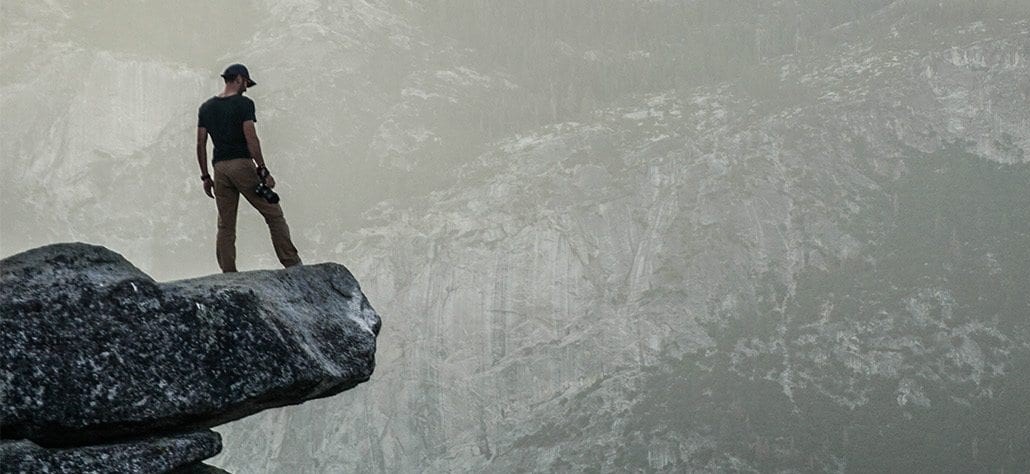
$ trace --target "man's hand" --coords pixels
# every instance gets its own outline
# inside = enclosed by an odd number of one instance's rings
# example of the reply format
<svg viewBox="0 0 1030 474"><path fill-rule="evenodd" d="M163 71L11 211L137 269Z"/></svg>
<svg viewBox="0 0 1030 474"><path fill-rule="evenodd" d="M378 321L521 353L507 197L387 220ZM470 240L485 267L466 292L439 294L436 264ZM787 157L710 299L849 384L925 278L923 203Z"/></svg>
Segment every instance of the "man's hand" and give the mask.
<svg viewBox="0 0 1030 474"><path fill-rule="evenodd" d="M275 184L275 180L270 174L268 170L265 166L261 165L256 168L259 179L262 179L268 188L274 188Z"/></svg>
<svg viewBox="0 0 1030 474"><path fill-rule="evenodd" d="M213 200L214 196L212 192L213 188L213 182L209 176L202 178L203 184L203 188L205 192Z"/></svg>

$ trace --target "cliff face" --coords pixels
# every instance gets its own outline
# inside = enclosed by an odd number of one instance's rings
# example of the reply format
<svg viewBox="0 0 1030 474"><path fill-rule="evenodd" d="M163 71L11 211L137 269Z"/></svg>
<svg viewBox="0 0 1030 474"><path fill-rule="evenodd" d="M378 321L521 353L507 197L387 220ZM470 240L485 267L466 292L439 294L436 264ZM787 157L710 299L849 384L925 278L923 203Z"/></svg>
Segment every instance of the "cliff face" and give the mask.
<svg viewBox="0 0 1030 474"><path fill-rule="evenodd" d="M249 94L257 101L261 132L301 252L348 262L384 313L405 314L405 323L383 333L375 382L342 398L251 416L219 428L227 447L214 463L232 470L262 472L791 471L1027 470L1030 435L1028 241L1030 5L1024 1L853 0L772 2L575 0L342 2L258 0L234 15L246 28L218 29L215 54L185 57L144 21L111 26L104 43L81 31L119 14L66 2L24 2L26 18L10 7L3 19L29 26L4 29L9 50L32 60L31 70L70 78L85 70L87 87L4 70L3 110L24 112L0 127L11 154L0 192L27 202L0 219L6 245L77 238L115 242L152 274L181 275L213 268L214 209L199 189L191 160L168 159L193 150L195 106L219 89L219 68L238 59L262 74ZM274 266L262 223L242 208L240 259ZM124 124L118 110L140 111L138 134L90 134L94 119L109 129ZM167 37L195 30L169 22L158 27ZM207 207L207 223L180 217L201 212Z"/></svg>
<svg viewBox="0 0 1030 474"><path fill-rule="evenodd" d="M82 244L57 244L18 254L0 261L0 303L3 353L0 395L3 399L2 434L4 439L25 439L44 446L66 448L134 438L170 436L189 430L210 427L270 408L331 396L370 379L381 320L346 267L331 263L294 267L287 270L225 274L158 284L119 255L104 248ZM213 449L198 450L205 458L218 452L218 436ZM155 443L136 443L144 448Z"/></svg>
<svg viewBox="0 0 1030 474"><path fill-rule="evenodd" d="M853 470L870 471L1026 469L1029 436L1030 304L1027 295L1030 240L1027 98L1027 21L995 21L950 29L899 15L899 5L861 23L834 30L839 45L824 55L779 58L764 83L729 82L718 86L634 95L581 120L544 126L500 142L454 174L461 184L438 191L420 203L388 202L371 210L375 225L343 236L337 251L369 278L384 309L412 316L404 328L388 335L389 364L361 409L337 406L332 420L311 409L251 418L225 428L236 448L219 459L227 466L284 466L317 470L554 472L598 469L612 471ZM312 454L297 429L333 448Z"/></svg>

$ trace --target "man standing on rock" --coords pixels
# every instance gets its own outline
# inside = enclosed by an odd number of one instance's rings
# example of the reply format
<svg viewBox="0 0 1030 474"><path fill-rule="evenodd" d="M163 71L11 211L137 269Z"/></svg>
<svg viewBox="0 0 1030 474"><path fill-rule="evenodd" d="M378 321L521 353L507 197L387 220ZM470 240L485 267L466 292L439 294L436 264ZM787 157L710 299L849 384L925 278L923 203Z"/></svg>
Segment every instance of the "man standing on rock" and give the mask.
<svg viewBox="0 0 1030 474"><path fill-rule="evenodd" d="M276 184L265 165L255 127L256 118L254 102L242 93L256 84L243 64L232 64L221 74L226 84L222 93L207 100L199 107L197 137L197 157L202 172L201 177L205 194L215 199L218 212L216 255L219 266L223 272L236 272L236 220L240 194L262 214L269 228L273 245L279 261L286 267L302 264L292 240L279 202L270 202L257 193L257 188L262 179L269 189ZM213 161L214 179L208 174L207 159L207 137L210 133L214 145Z"/></svg>

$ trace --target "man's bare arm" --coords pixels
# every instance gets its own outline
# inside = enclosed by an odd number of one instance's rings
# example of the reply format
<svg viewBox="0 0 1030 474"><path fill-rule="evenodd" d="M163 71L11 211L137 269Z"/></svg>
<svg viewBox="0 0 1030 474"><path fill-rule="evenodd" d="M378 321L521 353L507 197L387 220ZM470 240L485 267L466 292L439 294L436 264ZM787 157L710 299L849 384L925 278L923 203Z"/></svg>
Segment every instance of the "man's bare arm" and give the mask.
<svg viewBox="0 0 1030 474"><path fill-rule="evenodd" d="M251 120L243 121L243 130L250 155L257 165L259 167L264 167L265 163L263 157L260 146L260 142L257 136L255 125L255 122Z"/></svg>
<svg viewBox="0 0 1030 474"><path fill-rule="evenodd" d="M210 178L208 171L207 160L207 138L208 134L205 127L198 127L197 136L197 155L198 163L201 169L202 175L203 188L208 197L215 198L212 192L213 188L213 182Z"/></svg>
<svg viewBox="0 0 1030 474"><path fill-rule="evenodd" d="M207 139L208 133L205 127L198 127L197 132L197 141L196 150L198 163L202 172L202 176L208 175L207 154Z"/></svg>

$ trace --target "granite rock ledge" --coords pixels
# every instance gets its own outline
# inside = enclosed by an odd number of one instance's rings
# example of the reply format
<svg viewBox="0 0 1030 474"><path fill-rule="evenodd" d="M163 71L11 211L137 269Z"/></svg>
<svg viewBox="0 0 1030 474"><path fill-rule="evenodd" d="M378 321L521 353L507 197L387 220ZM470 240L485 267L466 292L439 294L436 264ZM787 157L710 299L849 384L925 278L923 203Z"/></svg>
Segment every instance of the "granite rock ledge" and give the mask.
<svg viewBox="0 0 1030 474"><path fill-rule="evenodd" d="M185 473L203 459L216 455L222 448L220 435L210 430L203 430L165 437L151 437L121 440L117 442L70 448L43 448L30 441L22 440L0 442L0 465L4 473L85 473L118 472L150 473L163 472Z"/></svg>
<svg viewBox="0 0 1030 474"><path fill-rule="evenodd" d="M335 395L368 380L373 372L376 338L382 323L351 273L342 265L331 263L293 267L285 270L245 272L158 283L116 253L100 246L73 243L44 246L0 260L0 371L0 433L9 454L42 448L67 449L153 437L174 437L219 425L267 409Z"/></svg>

